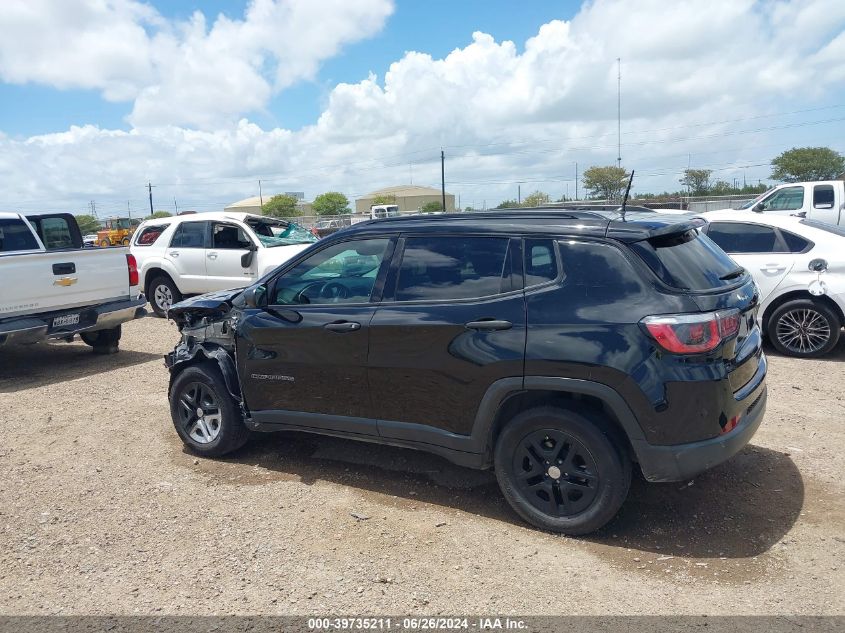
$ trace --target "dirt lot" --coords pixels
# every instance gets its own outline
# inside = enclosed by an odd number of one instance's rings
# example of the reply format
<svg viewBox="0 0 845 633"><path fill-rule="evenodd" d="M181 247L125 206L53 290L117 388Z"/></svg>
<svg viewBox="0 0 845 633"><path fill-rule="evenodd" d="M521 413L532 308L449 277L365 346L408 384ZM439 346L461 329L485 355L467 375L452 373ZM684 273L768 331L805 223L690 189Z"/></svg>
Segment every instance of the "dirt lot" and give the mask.
<svg viewBox="0 0 845 633"><path fill-rule="evenodd" d="M408 614L413 613L581 614L841 614L845 613L845 345L827 360L801 361L770 355L769 413L752 445L728 463L684 485L635 483L620 516L598 535L579 539L552 536L527 527L511 512L499 494L492 474L460 469L439 458L411 451L298 434L260 435L233 459L200 461L184 451L171 425L166 398L167 373L160 358L178 338L174 324L148 317L125 326L121 353L97 358L81 343L2 350L0 357L0 611L5 614L266 613Z"/></svg>

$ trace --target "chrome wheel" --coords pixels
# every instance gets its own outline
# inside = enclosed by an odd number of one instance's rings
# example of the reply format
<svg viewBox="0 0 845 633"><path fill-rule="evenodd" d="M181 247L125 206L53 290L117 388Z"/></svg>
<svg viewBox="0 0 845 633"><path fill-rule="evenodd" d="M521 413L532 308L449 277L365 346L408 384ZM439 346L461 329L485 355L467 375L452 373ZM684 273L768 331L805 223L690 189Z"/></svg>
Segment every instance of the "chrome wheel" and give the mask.
<svg viewBox="0 0 845 633"><path fill-rule="evenodd" d="M216 395L208 386L197 382L193 382L186 385L179 396L179 403L178 412L179 420L188 436L195 442L199 444L208 444L214 441L220 433L222 421L222 415Z"/></svg>
<svg viewBox="0 0 845 633"><path fill-rule="evenodd" d="M158 307L163 311L167 311L173 304L173 295L171 290L166 284L160 284L156 286L153 295L154 299Z"/></svg>
<svg viewBox="0 0 845 633"><path fill-rule="evenodd" d="M823 348L829 341L832 333L831 325L824 315L810 308L801 308L787 311L777 320L776 335L782 346L794 353L803 355L816 352Z"/></svg>
<svg viewBox="0 0 845 633"><path fill-rule="evenodd" d="M586 510L595 500L599 485L598 468L592 455L582 443L567 433L554 429L545 429L531 433L523 438L514 452L513 466L518 488L528 502L543 513L556 517L572 516Z"/></svg>

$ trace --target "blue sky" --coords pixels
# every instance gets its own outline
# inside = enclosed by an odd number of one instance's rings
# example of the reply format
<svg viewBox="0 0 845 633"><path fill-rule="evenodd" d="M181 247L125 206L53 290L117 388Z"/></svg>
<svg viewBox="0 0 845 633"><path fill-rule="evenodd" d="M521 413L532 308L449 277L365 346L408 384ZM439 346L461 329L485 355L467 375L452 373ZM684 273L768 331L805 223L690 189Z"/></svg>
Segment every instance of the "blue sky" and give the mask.
<svg viewBox="0 0 845 633"><path fill-rule="evenodd" d="M490 33L498 40L512 40L519 46L536 33L539 26L553 19L570 19L581 4L577 2L527 0L518 4L507 0L427 0L423 1L405 0L398 3L385 28L372 38L345 46L342 55L326 61L314 80L303 80L273 98L265 110L244 113L264 127L281 127L296 129L315 122L331 89L339 82L357 82L372 72L382 77L392 63L409 50L425 52L436 58L443 57L455 48L467 45L474 30ZM65 130L70 126L89 123L112 129L130 129L126 119L132 108L132 102L109 103L95 90L59 90L41 85L0 83L0 130L10 135L21 137ZM163 16L185 20L198 8L212 21L220 12L233 19L242 17L247 2L240 0L206 0L193 6L180 1L166 2L159 0L151 3Z"/></svg>

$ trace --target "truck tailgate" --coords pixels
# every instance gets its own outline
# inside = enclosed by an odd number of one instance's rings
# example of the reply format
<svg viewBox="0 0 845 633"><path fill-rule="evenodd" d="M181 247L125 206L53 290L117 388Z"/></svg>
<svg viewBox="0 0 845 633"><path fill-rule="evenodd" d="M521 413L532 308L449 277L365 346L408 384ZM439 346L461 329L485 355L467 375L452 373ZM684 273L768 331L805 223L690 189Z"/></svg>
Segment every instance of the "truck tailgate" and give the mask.
<svg viewBox="0 0 845 633"><path fill-rule="evenodd" d="M55 251L0 257L2 276L0 280L0 318L58 310L129 298L130 292L126 254L129 250L125 248L94 248L86 249ZM138 288L132 288L136 296Z"/></svg>

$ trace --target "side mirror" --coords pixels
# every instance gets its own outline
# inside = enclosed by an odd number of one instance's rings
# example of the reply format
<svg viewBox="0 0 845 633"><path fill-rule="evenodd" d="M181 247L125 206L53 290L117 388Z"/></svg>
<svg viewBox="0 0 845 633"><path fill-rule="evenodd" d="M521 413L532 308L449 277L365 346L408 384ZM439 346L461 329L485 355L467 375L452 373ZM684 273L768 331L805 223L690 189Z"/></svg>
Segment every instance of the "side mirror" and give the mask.
<svg viewBox="0 0 845 633"><path fill-rule="evenodd" d="M828 263L825 259L817 258L810 261L808 268L811 272L821 273L826 271L828 267Z"/></svg>
<svg viewBox="0 0 845 633"><path fill-rule="evenodd" d="M764 211L765 209L765 203L761 202L754 206L752 210L759 213Z"/></svg>
<svg viewBox="0 0 845 633"><path fill-rule="evenodd" d="M244 290L243 295L243 299L246 306L250 308L259 308L266 307L267 303L267 288L263 285L255 285Z"/></svg>
<svg viewBox="0 0 845 633"><path fill-rule="evenodd" d="M251 265L254 258L255 251L257 250L257 247L253 244L246 253L241 256L241 266L244 268L249 268Z"/></svg>

